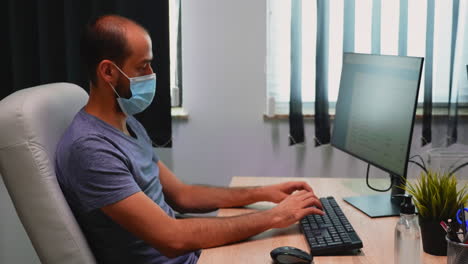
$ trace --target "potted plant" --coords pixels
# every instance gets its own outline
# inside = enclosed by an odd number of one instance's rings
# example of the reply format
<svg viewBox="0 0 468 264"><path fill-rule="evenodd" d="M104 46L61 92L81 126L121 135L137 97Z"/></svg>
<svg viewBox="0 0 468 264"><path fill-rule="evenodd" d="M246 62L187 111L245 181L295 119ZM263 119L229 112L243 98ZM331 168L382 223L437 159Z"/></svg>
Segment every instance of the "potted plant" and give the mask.
<svg viewBox="0 0 468 264"><path fill-rule="evenodd" d="M423 247L424 251L429 254L443 256L447 255L447 244L445 238L446 233L440 225L440 221L446 221L449 219L454 219L457 211L461 205L465 205L468 200L468 187L466 184L462 187L457 189L457 179L453 171L447 172L434 171L430 169L423 168L424 170L418 179L414 182L407 181L404 189L413 196L414 203L418 211Z"/></svg>

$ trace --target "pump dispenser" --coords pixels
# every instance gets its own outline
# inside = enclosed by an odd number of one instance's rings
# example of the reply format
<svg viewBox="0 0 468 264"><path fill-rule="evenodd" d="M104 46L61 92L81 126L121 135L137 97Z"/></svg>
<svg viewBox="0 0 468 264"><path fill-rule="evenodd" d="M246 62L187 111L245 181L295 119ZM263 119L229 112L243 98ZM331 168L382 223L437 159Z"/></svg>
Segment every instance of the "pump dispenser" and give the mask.
<svg viewBox="0 0 468 264"><path fill-rule="evenodd" d="M412 195L395 195L403 197L403 201L400 206L400 218L395 229L395 245L394 250L395 264L421 264L421 246L420 231L417 217L415 213L415 207L412 201Z"/></svg>
<svg viewBox="0 0 468 264"><path fill-rule="evenodd" d="M403 214L408 214L412 215L415 214L415 207L413 203L412 202L412 196L410 195L397 195L403 197L403 200L400 206L400 213Z"/></svg>

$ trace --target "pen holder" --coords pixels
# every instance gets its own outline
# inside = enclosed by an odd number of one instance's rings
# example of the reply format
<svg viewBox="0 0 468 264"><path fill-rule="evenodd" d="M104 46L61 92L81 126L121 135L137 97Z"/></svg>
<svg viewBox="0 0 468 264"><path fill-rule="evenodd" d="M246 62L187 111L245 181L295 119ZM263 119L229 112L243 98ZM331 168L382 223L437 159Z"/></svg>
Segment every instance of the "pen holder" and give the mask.
<svg viewBox="0 0 468 264"><path fill-rule="evenodd" d="M468 264L468 244L460 243L451 241L451 240L446 237L447 243L447 264Z"/></svg>

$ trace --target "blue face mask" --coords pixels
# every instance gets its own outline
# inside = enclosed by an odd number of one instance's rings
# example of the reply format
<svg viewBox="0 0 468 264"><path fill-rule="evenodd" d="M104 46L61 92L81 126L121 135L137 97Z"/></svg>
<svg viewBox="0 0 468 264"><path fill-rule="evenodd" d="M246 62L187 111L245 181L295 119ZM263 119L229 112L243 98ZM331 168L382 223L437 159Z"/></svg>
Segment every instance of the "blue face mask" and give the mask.
<svg viewBox="0 0 468 264"><path fill-rule="evenodd" d="M131 98L128 99L120 97L113 86L109 83L112 88L117 95L118 96L117 101L121 109L127 116L136 114L141 112L145 110L151 103L154 97L156 89L156 77L155 73L147 75L136 77L129 78L119 67L114 64L114 65L125 77L129 79L130 83L130 90L132 94Z"/></svg>

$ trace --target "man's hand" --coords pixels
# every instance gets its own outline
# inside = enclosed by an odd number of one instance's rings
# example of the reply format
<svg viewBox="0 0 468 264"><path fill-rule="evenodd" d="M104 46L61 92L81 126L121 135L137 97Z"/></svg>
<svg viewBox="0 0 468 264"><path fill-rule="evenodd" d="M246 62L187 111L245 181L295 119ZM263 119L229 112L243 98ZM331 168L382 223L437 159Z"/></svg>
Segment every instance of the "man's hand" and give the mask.
<svg viewBox="0 0 468 264"><path fill-rule="evenodd" d="M291 194L296 191L304 190L310 192L314 198L319 199L315 195L312 188L306 182L298 181L293 182L287 182L263 187L262 191L266 201L270 201L275 203L279 203L285 199Z"/></svg>
<svg viewBox="0 0 468 264"><path fill-rule="evenodd" d="M273 228L282 228L287 227L301 219L307 215L314 214L318 214L323 215L324 213L321 209L322 207L320 202L315 195L311 192L303 190L289 196L276 206L271 211L273 215Z"/></svg>

